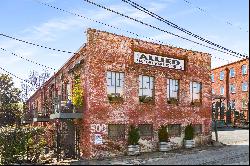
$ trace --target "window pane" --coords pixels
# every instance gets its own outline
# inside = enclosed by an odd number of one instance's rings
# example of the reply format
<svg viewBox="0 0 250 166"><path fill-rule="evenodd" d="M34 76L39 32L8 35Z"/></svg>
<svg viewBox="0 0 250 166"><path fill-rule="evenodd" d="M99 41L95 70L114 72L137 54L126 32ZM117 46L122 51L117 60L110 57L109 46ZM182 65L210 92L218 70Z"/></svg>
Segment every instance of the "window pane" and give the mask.
<svg viewBox="0 0 250 166"><path fill-rule="evenodd" d="M242 75L248 74L247 73L247 67L248 66L244 65L242 67Z"/></svg>
<svg viewBox="0 0 250 166"><path fill-rule="evenodd" d="M179 124L172 124L168 125L167 129L168 127L168 132L170 137L180 137L181 135L181 125Z"/></svg>
<svg viewBox="0 0 250 166"><path fill-rule="evenodd" d="M124 138L125 138L125 125L121 124L109 124L108 127L108 134L109 138L113 139Z"/></svg>
<svg viewBox="0 0 250 166"><path fill-rule="evenodd" d="M193 124L194 130L194 135L202 134L202 125L200 124L195 124L194 126Z"/></svg>
<svg viewBox="0 0 250 166"><path fill-rule="evenodd" d="M224 95L224 87L221 87L220 90L220 94L223 95Z"/></svg>
<svg viewBox="0 0 250 166"><path fill-rule="evenodd" d="M153 77L145 76L140 75L139 78L139 96L146 96L153 97L154 82L154 78Z"/></svg>
<svg viewBox="0 0 250 166"><path fill-rule="evenodd" d="M214 74L212 74L211 77L211 81L214 82Z"/></svg>
<svg viewBox="0 0 250 166"><path fill-rule="evenodd" d="M224 78L224 71L221 71L220 74L220 80L223 80Z"/></svg>
<svg viewBox="0 0 250 166"><path fill-rule="evenodd" d="M180 80L167 79L167 99L173 98L178 99L179 84L178 81Z"/></svg>
<svg viewBox="0 0 250 166"><path fill-rule="evenodd" d="M151 124L139 124L138 126L140 134L140 136L153 136L153 125Z"/></svg>
<svg viewBox="0 0 250 166"><path fill-rule="evenodd" d="M247 91L248 87L248 83L247 82L243 82L245 83L242 83L242 91Z"/></svg>
<svg viewBox="0 0 250 166"><path fill-rule="evenodd" d="M123 93L124 77L124 73L114 72L112 72L108 71L107 74L107 93L110 94L117 95L121 95Z"/></svg>

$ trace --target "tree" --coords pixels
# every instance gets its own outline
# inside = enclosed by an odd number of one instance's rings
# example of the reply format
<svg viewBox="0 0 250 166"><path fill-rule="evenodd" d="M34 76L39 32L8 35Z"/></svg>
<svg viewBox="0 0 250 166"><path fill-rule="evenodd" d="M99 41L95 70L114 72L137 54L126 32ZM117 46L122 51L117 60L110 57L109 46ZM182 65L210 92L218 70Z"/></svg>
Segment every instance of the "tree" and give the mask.
<svg viewBox="0 0 250 166"><path fill-rule="evenodd" d="M5 74L0 74L0 126L10 125L15 123L17 119L20 119L20 99L21 101L20 96L21 91L17 88L14 87L14 83L12 79L9 75Z"/></svg>
<svg viewBox="0 0 250 166"><path fill-rule="evenodd" d="M25 81L21 83L21 88L22 90L21 97L23 101L26 101L32 93L33 93L41 86L47 81L50 75L48 71L48 70L45 69L41 74L34 70L30 71L29 78L27 79L25 79ZM30 83L27 83L28 82Z"/></svg>

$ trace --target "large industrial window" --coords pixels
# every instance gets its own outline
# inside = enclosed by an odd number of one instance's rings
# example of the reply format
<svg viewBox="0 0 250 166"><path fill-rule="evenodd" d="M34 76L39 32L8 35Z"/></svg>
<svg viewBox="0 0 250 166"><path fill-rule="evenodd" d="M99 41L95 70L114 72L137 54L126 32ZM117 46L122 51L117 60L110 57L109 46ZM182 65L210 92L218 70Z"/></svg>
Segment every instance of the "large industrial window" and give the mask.
<svg viewBox="0 0 250 166"><path fill-rule="evenodd" d="M202 125L200 124L195 124L193 125L194 131L194 135L198 135L202 134Z"/></svg>
<svg viewBox="0 0 250 166"><path fill-rule="evenodd" d="M179 86L179 80L169 79L167 79L167 100L169 101L173 99L174 99L178 100Z"/></svg>
<svg viewBox="0 0 250 166"><path fill-rule="evenodd" d="M171 124L167 126L169 136L172 137L180 137L181 135L181 125L179 124Z"/></svg>
<svg viewBox="0 0 250 166"><path fill-rule="evenodd" d="M235 71L232 67L230 70L229 76L230 74L230 78L235 77Z"/></svg>
<svg viewBox="0 0 250 166"><path fill-rule="evenodd" d="M125 138L125 125L123 124L109 124L108 127L108 134L109 138L114 139L121 139Z"/></svg>
<svg viewBox="0 0 250 166"><path fill-rule="evenodd" d="M201 102L201 83L197 82L190 82L190 90L191 98L192 102Z"/></svg>
<svg viewBox="0 0 250 166"><path fill-rule="evenodd" d="M247 73L247 65L242 65L242 75L246 75Z"/></svg>
<svg viewBox="0 0 250 166"><path fill-rule="evenodd" d="M154 93L153 95L154 89L154 77L140 75L139 78L139 97L145 96L148 97L153 97Z"/></svg>
<svg viewBox="0 0 250 166"><path fill-rule="evenodd" d="M113 72L109 71L107 73L107 94L110 95L118 96L122 96L123 92L124 80L124 73L117 72Z"/></svg>
<svg viewBox="0 0 250 166"><path fill-rule="evenodd" d="M141 137L146 136L153 136L153 125L151 124L139 124L138 126L140 134L140 136L143 136Z"/></svg>
<svg viewBox="0 0 250 166"><path fill-rule="evenodd" d="M224 78L224 71L221 71L220 74L220 80L223 80Z"/></svg>

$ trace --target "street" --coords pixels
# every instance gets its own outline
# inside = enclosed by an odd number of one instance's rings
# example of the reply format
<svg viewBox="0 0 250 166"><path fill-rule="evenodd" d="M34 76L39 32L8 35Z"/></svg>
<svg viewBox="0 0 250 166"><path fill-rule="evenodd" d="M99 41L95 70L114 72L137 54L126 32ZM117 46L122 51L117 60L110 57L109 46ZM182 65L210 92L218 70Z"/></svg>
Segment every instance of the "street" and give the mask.
<svg viewBox="0 0 250 166"><path fill-rule="evenodd" d="M191 149L184 149L174 150L170 152L164 153L157 152L149 153L144 153L137 157L124 156L111 159L97 160L82 161L70 162L74 165L77 164L85 165L89 164L90 165L216 165L214 164L221 165L249 165L249 130L237 129L228 128L220 131L218 131L219 141L225 145L219 146L211 146L199 147ZM213 132L213 140L215 138Z"/></svg>

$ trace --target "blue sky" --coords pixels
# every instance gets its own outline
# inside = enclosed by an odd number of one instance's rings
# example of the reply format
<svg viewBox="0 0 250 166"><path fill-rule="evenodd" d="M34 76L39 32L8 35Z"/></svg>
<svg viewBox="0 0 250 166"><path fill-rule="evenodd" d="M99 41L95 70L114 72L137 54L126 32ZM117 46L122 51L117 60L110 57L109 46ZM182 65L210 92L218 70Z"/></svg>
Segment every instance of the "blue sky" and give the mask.
<svg viewBox="0 0 250 166"><path fill-rule="evenodd" d="M249 32L245 32L249 29L249 0L186 0L192 3L190 5L183 0L133 0L141 5L180 26L192 32L232 50L249 55ZM0 33L8 35L35 43L59 49L76 52L86 41L86 36L85 32L88 28L92 28L136 38L136 37L124 31L119 31L91 21L56 10L40 4L33 0L3 0L0 5ZM238 58L209 49L153 29L114 14L87 3L82 0L40 0L50 4L108 24L116 26L122 29L131 31L141 35L160 40L167 44L188 49L210 53L213 57L218 57L228 60L226 61L212 58L212 68L225 64L229 62L239 60ZM10 52L0 51L0 66L22 78L27 78L30 70L35 70L41 72L43 68L13 56L9 53L14 51L14 53L54 68L58 70L71 55L66 53L57 52L25 44L0 36L0 46ZM102 4L120 12L139 19L166 30L196 41L196 40L165 24L137 10L120 0L92 0L95 2ZM20 87L20 80L14 79L17 86ZM201 12L197 7L204 9L208 12ZM229 20L232 26L224 23ZM144 39L144 37L139 38Z"/></svg>

